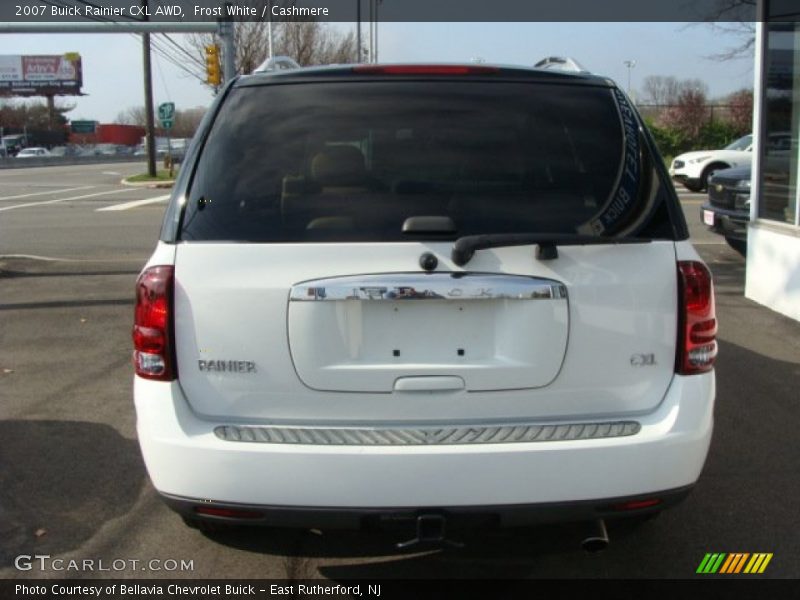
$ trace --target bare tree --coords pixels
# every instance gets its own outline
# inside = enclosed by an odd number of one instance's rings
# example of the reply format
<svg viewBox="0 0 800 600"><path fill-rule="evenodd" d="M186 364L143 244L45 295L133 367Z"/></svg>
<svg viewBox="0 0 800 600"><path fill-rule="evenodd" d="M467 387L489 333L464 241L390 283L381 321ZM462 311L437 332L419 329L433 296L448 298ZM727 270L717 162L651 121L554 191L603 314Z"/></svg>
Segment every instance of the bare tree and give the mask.
<svg viewBox="0 0 800 600"><path fill-rule="evenodd" d="M57 100L55 106L55 113L52 124L47 105L37 100L3 100L0 104L0 123L5 127L21 128L26 127L34 129L49 129L51 125L62 126L67 123L66 113L74 109L76 105Z"/></svg>
<svg viewBox="0 0 800 600"><path fill-rule="evenodd" d="M351 63L357 60L357 43L353 32L342 34L334 31L322 23L312 21L310 22L291 22L281 23L274 38L274 45L277 54L282 54L290 56L303 66L342 63Z"/></svg>
<svg viewBox="0 0 800 600"><path fill-rule="evenodd" d="M748 89L743 89L732 94L726 99L729 106L729 115L728 120L735 129L737 133L742 134L749 132L752 128L753 100L753 91Z"/></svg>
<svg viewBox="0 0 800 600"><path fill-rule="evenodd" d="M183 138L189 138L193 137L206 111L205 107L196 107L185 110L176 110L175 115L174 124L170 134L174 137Z"/></svg>
<svg viewBox="0 0 800 600"><path fill-rule="evenodd" d="M272 23L273 46L274 54L290 56L302 66L355 62L357 58L357 41L353 32L345 33L335 29L327 24L316 21L295 21L279 20ZM234 37L236 49L235 64L237 73L249 73L265 61L268 55L268 23L263 21L234 22ZM182 61L184 69L189 71L197 78L205 81L205 47L216 42L214 34L191 34L181 44L168 36L159 43L161 50L171 53L173 59ZM263 0L252 0L249 4L257 9L259 15L266 2ZM287 5L294 4L291 0L271 3Z"/></svg>
<svg viewBox="0 0 800 600"><path fill-rule="evenodd" d="M707 84L697 78L680 80L673 76L649 76L645 78L643 86L643 98L646 103L657 105L675 105L679 103L683 93L687 91L696 91L701 92L705 97L708 93L708 88Z"/></svg>
<svg viewBox="0 0 800 600"><path fill-rule="evenodd" d="M116 124L131 125L145 127L146 121L146 114L144 106L138 106L136 107L130 107L118 113L114 121Z"/></svg>
<svg viewBox="0 0 800 600"><path fill-rule="evenodd" d="M662 105L675 104L679 93L679 83L676 77L670 76L647 76L644 80L642 98L647 104Z"/></svg>
<svg viewBox="0 0 800 600"><path fill-rule="evenodd" d="M700 130L707 120L707 99L705 91L698 87L694 88L688 87L679 92L677 103L663 111L655 121L658 126L675 130L680 132L688 138L694 138L698 136Z"/></svg>
<svg viewBox="0 0 800 600"><path fill-rule="evenodd" d="M739 39L739 42L723 51L705 57L712 60L723 61L745 58L753 58L755 39L756 0L717 0L708 15L702 15L702 20L717 34L727 34Z"/></svg>
<svg viewBox="0 0 800 600"><path fill-rule="evenodd" d="M181 138L193 136L206 111L204 107L197 107L184 110L176 110L175 113L173 126L169 132L172 137ZM143 106L130 107L120 112L115 119L114 123L143 127L146 120L145 110Z"/></svg>

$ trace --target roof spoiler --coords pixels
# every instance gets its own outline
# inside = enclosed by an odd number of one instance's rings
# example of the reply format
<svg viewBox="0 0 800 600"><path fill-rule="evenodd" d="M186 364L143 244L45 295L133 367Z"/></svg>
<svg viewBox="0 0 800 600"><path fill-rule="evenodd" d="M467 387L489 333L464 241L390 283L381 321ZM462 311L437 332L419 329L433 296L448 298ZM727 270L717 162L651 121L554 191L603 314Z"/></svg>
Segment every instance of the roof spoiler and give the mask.
<svg viewBox="0 0 800 600"><path fill-rule="evenodd" d="M288 56L275 56L265 61L254 70L253 73L267 72L285 70L298 69L302 67L295 60Z"/></svg>
<svg viewBox="0 0 800 600"><path fill-rule="evenodd" d="M569 57L550 56L544 58L535 64L534 68L549 70L556 70L568 72L579 72L588 73L588 70L583 67L579 62Z"/></svg>

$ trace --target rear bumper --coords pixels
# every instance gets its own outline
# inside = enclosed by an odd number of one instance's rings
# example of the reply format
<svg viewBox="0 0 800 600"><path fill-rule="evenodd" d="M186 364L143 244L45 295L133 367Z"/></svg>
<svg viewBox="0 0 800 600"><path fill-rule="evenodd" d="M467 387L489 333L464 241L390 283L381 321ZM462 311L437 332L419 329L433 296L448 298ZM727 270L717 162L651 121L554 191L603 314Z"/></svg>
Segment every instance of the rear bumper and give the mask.
<svg viewBox="0 0 800 600"><path fill-rule="evenodd" d="M216 506L256 506L284 523L295 513L303 520L310 514L354 515L357 521L366 513L413 513L421 508L475 513L488 506L491 514L541 514L536 520L571 520L577 515L596 515L602 507L625 499L666 495L663 508L696 482L704 463L713 429L714 377L712 373L688 377L675 377L662 403L650 414L629 417L642 425L636 435L616 438L549 442L432 446L328 446L235 442L219 439L212 430L222 423L202 420L192 413L177 383L164 383L135 379L138 437L152 483L175 509L193 511L197 501Z"/></svg>
<svg viewBox="0 0 800 600"><path fill-rule="evenodd" d="M188 518L209 520L223 523L265 526L331 529L390 529L412 524L422 515L438 515L445 519L450 527L480 527L491 526L510 527L537 524L577 522L647 515L672 507L684 499L691 491L693 486L638 496L587 501L483 506L444 506L408 508L402 507L356 507L348 508L268 506L207 501L161 494L162 498L171 509ZM232 512L230 516L208 515L197 510L209 509L237 511L238 517ZM635 503L640 503L642 508L629 508Z"/></svg>

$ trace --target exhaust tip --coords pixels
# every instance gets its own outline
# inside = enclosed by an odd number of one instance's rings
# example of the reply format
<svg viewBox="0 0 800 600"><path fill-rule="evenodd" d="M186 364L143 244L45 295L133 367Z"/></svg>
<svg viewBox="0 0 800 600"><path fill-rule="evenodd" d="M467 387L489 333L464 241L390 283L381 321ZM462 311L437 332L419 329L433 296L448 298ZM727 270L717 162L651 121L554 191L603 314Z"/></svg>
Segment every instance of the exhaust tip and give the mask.
<svg viewBox="0 0 800 600"><path fill-rule="evenodd" d="M605 539L601 538L590 537L585 539L581 542L581 546L584 551L588 553L597 553L602 551L606 549L609 545L609 541L606 537Z"/></svg>
<svg viewBox="0 0 800 600"><path fill-rule="evenodd" d="M582 549L588 553L597 553L606 549L610 543L604 520L600 519L591 524L592 531L587 537L582 540L581 545Z"/></svg>

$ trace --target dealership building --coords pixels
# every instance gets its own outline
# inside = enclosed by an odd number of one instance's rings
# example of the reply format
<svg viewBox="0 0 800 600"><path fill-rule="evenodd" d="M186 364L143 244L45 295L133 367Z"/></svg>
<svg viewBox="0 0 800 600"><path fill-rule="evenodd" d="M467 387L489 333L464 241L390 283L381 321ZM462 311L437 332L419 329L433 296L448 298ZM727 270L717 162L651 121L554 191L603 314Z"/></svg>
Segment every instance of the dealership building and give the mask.
<svg viewBox="0 0 800 600"><path fill-rule="evenodd" d="M796 0L760 0L756 28L753 172L751 192L751 208L748 241L745 296L796 320L800 320L800 38L800 13ZM787 143L775 144L765 142L781 138Z"/></svg>

